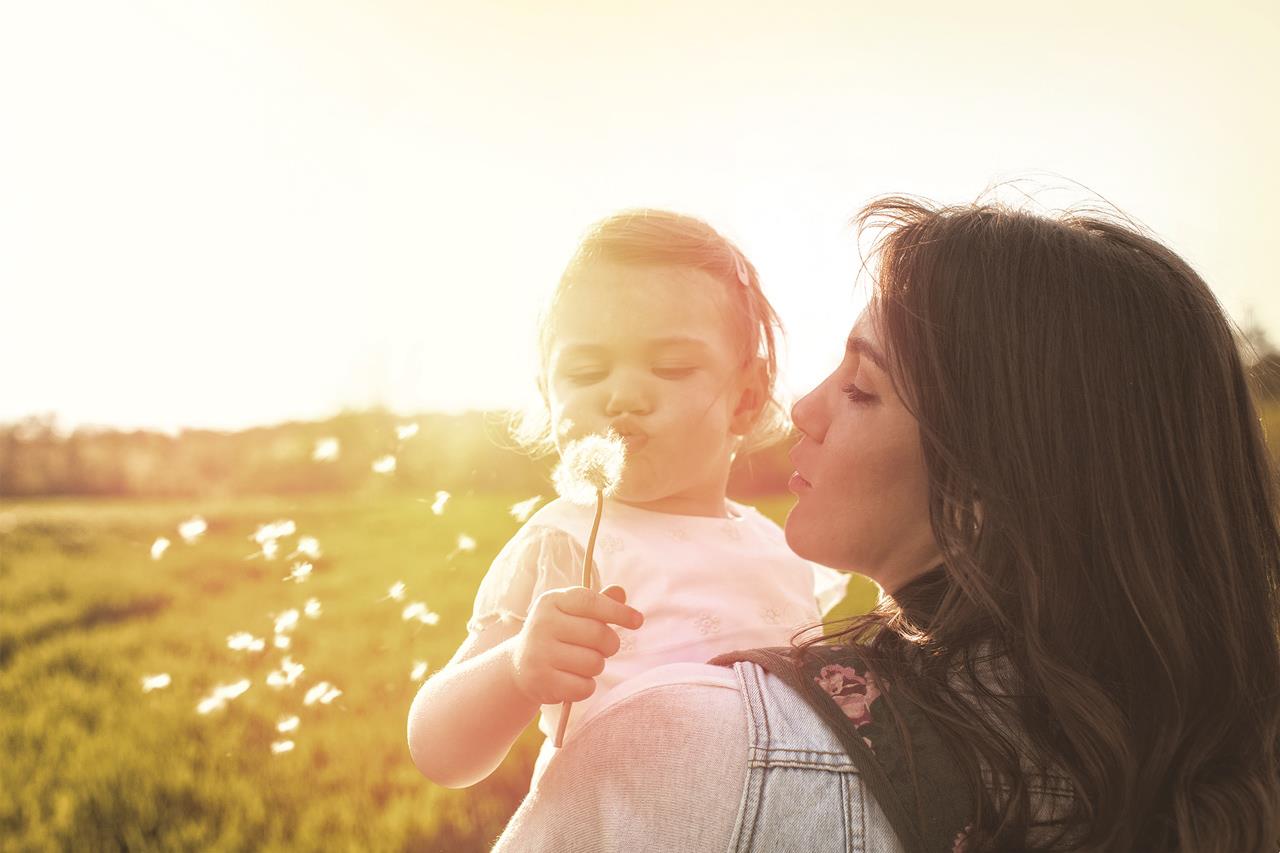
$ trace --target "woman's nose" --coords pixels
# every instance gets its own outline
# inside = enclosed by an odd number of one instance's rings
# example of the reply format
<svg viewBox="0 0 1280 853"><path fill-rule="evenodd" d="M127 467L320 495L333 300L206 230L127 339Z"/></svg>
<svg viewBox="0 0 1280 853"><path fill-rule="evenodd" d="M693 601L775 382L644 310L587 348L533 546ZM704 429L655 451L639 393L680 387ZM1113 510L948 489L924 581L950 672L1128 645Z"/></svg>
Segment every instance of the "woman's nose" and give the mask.
<svg viewBox="0 0 1280 853"><path fill-rule="evenodd" d="M794 403L791 412L792 423L804 436L821 443L825 435L827 418L823 414L823 397L822 392L825 382L810 391Z"/></svg>

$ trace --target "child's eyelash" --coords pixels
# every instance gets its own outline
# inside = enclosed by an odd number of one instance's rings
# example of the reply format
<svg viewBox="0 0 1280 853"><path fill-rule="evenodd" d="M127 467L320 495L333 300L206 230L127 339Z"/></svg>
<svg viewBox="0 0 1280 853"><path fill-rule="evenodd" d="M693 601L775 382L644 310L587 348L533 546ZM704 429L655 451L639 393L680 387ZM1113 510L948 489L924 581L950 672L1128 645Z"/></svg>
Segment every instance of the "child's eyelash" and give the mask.
<svg viewBox="0 0 1280 853"><path fill-rule="evenodd" d="M858 388L852 383L844 384L841 389L852 402L859 403L864 403L875 399L874 395L869 394Z"/></svg>

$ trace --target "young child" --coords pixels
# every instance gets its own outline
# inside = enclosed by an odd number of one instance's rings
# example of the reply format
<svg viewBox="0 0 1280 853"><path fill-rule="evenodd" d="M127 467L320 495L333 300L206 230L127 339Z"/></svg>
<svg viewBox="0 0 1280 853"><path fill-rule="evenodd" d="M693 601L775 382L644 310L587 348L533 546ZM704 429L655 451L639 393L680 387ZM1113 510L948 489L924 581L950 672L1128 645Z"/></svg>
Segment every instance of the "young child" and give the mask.
<svg viewBox="0 0 1280 853"><path fill-rule="evenodd" d="M816 623L843 596L847 577L797 558L787 547L781 530L755 510L726 499L726 482L735 453L781 438L786 422L774 398L776 314L762 292L755 269L734 245L700 220L663 211L643 210L611 216L589 232L561 278L541 327L539 388L545 405L542 418L522 424L525 442L562 450L576 438L613 430L628 448L621 485L605 505L593 561L591 591L579 585L595 508L556 498L536 513L500 552L480 585L466 639L450 663L422 686L409 715L409 743L416 765L429 779L454 788L474 784L496 769L519 734L540 711L540 728L547 737L535 768L533 785L555 753L552 742L565 700L573 702L565 743L582 725L656 668L702 663L723 651L788 644L796 629Z"/></svg>

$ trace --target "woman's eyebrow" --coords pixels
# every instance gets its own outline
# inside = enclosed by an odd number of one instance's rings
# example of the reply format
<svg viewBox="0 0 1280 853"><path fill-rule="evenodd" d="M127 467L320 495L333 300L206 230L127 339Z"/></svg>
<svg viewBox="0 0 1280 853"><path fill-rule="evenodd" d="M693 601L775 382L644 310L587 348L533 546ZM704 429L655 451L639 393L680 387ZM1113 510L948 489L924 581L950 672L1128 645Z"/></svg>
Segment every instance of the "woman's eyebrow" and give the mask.
<svg viewBox="0 0 1280 853"><path fill-rule="evenodd" d="M846 350L849 355L864 355L883 372L888 373L884 357L879 353L867 339L856 335L850 335L847 341Z"/></svg>

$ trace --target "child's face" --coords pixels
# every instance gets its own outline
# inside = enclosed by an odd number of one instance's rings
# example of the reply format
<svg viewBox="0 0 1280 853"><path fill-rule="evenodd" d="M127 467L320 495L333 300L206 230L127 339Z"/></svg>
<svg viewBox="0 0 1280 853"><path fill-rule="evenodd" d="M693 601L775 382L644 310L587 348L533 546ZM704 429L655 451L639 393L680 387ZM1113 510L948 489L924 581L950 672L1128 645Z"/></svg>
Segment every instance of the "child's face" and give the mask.
<svg viewBox="0 0 1280 853"><path fill-rule="evenodd" d="M704 272L670 267L642 267L597 263L580 270L557 306L545 388L558 447L562 449L573 439L613 428L628 442L627 464L617 498L658 511L714 515L723 514L725 481L737 437L749 429L763 397L753 371L742 370L742 351L730 328L731 307L725 285Z"/></svg>

